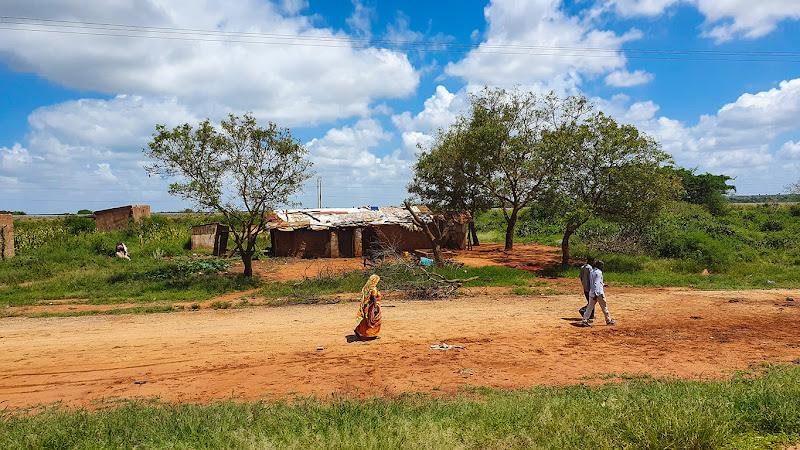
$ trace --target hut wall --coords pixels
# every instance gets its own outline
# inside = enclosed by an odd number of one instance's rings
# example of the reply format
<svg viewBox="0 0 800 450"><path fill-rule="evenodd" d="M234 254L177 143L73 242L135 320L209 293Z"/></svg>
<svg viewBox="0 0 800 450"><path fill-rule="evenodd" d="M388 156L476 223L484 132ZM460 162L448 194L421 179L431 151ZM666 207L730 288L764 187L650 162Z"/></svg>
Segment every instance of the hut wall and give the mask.
<svg viewBox="0 0 800 450"><path fill-rule="evenodd" d="M326 257L330 257L330 249L329 245L330 237L330 230L318 230L298 229L291 231L281 231L274 228L271 233L274 255L281 257L315 258Z"/></svg>
<svg viewBox="0 0 800 450"><path fill-rule="evenodd" d="M14 239L14 233L13 216L10 214L0 214L0 259L8 259L13 258L15 254Z"/></svg>
<svg viewBox="0 0 800 450"><path fill-rule="evenodd" d="M213 249L213 256L224 256L227 252L228 227L217 222L217 223L194 226L191 227L191 249Z"/></svg>
<svg viewBox="0 0 800 450"><path fill-rule="evenodd" d="M150 205L129 205L125 206L98 211L94 213L96 228L99 232L107 232L121 230L127 228L128 218L132 218L137 221L145 217L150 218Z"/></svg>
<svg viewBox="0 0 800 450"><path fill-rule="evenodd" d="M363 232L363 245L364 253L368 255L368 251L377 249L382 245L386 245L392 248L397 252L410 251L420 249L430 248L430 244L422 231L414 231L399 225L377 225L379 226L365 228Z"/></svg>

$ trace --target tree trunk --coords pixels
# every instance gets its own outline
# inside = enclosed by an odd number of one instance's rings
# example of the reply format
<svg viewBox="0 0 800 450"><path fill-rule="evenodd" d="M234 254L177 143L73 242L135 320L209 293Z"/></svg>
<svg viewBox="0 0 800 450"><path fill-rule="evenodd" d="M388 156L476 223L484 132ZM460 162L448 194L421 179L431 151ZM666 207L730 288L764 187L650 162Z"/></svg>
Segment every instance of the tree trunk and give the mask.
<svg viewBox="0 0 800 450"><path fill-rule="evenodd" d="M479 242L476 229L474 222L475 221L470 221L469 224L469 231L471 235L472 239L472 245L476 246L480 246Z"/></svg>
<svg viewBox="0 0 800 450"><path fill-rule="evenodd" d="M562 241L562 266L567 266L569 263L569 240L574 231L574 228L568 227L564 234Z"/></svg>
<svg viewBox="0 0 800 450"><path fill-rule="evenodd" d="M422 229L432 248L434 260L437 265L443 263L443 256L441 250L441 233L436 226L436 220L434 217L430 225L424 221L412 210L411 206L408 202L404 202L404 205L407 211L412 215L413 223ZM430 230L430 226L436 228L436 233Z"/></svg>
<svg viewBox="0 0 800 450"><path fill-rule="evenodd" d="M571 236L579 227L585 223L588 219L578 224L572 225L567 226L564 235L562 239L562 266L567 266L569 263L570 254L569 256L569 241Z"/></svg>
<svg viewBox="0 0 800 450"><path fill-rule="evenodd" d="M515 208L510 216L507 221L507 225L505 243L505 250L509 251L513 250L514 230L517 219L517 214L518 212Z"/></svg>
<svg viewBox="0 0 800 450"><path fill-rule="evenodd" d="M241 252L241 256L244 269L244 276L248 277L252 277L253 273L252 268L252 252Z"/></svg>

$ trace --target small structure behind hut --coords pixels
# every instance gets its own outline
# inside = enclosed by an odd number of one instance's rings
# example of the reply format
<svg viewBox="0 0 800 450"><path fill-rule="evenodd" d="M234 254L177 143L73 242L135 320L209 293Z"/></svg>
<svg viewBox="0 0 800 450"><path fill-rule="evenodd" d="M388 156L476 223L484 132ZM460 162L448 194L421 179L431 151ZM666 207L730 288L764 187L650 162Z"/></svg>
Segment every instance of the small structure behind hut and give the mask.
<svg viewBox="0 0 800 450"><path fill-rule="evenodd" d="M227 244L229 232L228 227L217 222L210 224L191 226L191 249L213 249L213 256L225 256L227 252Z"/></svg>
<svg viewBox="0 0 800 450"><path fill-rule="evenodd" d="M289 256L305 258L337 257L362 257L390 249L398 253L430 248L430 244L421 229L413 225L411 214L403 208L394 207L333 208L298 210L275 210L269 224L274 256ZM424 206L412 206L424 220L444 221L439 228L445 231L445 248L465 249L468 222L471 218L468 213L433 213Z"/></svg>
<svg viewBox="0 0 800 450"><path fill-rule="evenodd" d="M13 258L15 254L14 239L14 234L13 215L9 214L0 214L0 259L3 260Z"/></svg>
<svg viewBox="0 0 800 450"><path fill-rule="evenodd" d="M126 206L97 211L94 214L96 229L100 232L108 232L122 230L126 228L128 224L128 219L132 218L137 221L142 218L150 218L150 205L129 205Z"/></svg>

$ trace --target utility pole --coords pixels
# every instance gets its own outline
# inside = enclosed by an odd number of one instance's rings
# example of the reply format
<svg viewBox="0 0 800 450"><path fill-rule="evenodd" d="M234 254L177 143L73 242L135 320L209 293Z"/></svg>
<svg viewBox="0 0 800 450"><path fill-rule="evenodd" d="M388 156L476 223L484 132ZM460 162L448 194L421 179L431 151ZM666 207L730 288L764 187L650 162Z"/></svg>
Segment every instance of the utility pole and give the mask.
<svg viewBox="0 0 800 450"><path fill-rule="evenodd" d="M317 183L318 203L318 209L322 208L321 207L322 191L322 184L321 177L317 177Z"/></svg>

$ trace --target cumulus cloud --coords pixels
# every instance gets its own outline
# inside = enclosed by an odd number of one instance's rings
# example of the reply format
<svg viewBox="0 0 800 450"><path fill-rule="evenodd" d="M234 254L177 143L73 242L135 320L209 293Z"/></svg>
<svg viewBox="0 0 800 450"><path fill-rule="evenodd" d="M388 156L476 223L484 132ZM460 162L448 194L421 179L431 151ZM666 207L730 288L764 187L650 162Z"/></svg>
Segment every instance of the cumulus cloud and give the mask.
<svg viewBox="0 0 800 450"><path fill-rule="evenodd" d="M611 73L604 78L607 85L617 87L628 87L640 85L648 83L654 79L654 75L642 70L637 70L633 72L630 72L626 70L618 70Z"/></svg>
<svg viewBox="0 0 800 450"><path fill-rule="evenodd" d="M655 16L661 14L664 10L673 5L679 3L680 0L610 0L604 3L606 8L612 7L621 15L625 17L640 16Z"/></svg>
<svg viewBox="0 0 800 450"><path fill-rule="evenodd" d="M624 68L626 61L620 50L623 43L639 38L641 34L636 30L620 36L613 32L596 29L590 21L567 15L560 8L562 2L555 0L495 0L484 9L488 27L485 39L478 48L461 61L448 64L445 70L448 75L460 77L478 85L484 84L505 86L516 85L532 85L570 80L567 89L579 84L583 76L592 77ZM586 52L568 49L596 48L611 49L606 57L586 57ZM540 46L544 48L522 49L499 49L493 46L510 46ZM503 52L531 53L531 55L504 55Z"/></svg>
<svg viewBox="0 0 800 450"><path fill-rule="evenodd" d="M718 43L740 38L753 39L765 36L774 30L780 22L787 20L795 20L800 19L800 3L794 0L775 0L755 2L748 0L609 0L601 3L596 9L600 11L612 10L623 17L644 16L652 17L662 14L671 6L681 4L688 4L697 8L706 18L703 28L702 36L714 39Z"/></svg>
<svg viewBox="0 0 800 450"><path fill-rule="evenodd" d="M695 0L697 7L706 17L706 30L702 35L715 39L718 43L728 41L740 36L750 39L759 38L772 32L781 21L800 19L800 2L793 0L776 0L755 2L746 0Z"/></svg>
<svg viewBox="0 0 800 450"><path fill-rule="evenodd" d="M794 166L793 158L800 154L800 147L793 141L782 143L778 140L786 134L800 134L800 124L796 121L800 114L800 78L781 82L778 87L753 94L747 93L740 96L736 101L722 106L715 115L702 115L697 124L691 126L665 117L654 117L657 105L637 103L632 105L628 113L630 118L639 119L633 123L658 139L666 151L673 155L679 165L713 173L724 174L735 177L739 192L746 193L748 186L764 186L763 180L768 179L767 185L779 193L781 186L797 178L796 173L786 170ZM782 160L782 168L776 168L775 162Z"/></svg>
<svg viewBox="0 0 800 450"><path fill-rule="evenodd" d="M10 149L5 147L0 148L0 168L2 168L4 172L8 172L17 171L26 167L33 161L27 149L22 147L20 143L15 143Z"/></svg>
<svg viewBox="0 0 800 450"><path fill-rule="evenodd" d="M784 143L780 150L778 154L782 157L788 159L800 159L800 142L789 141Z"/></svg>
<svg viewBox="0 0 800 450"><path fill-rule="evenodd" d="M354 116L365 116L376 99L405 97L413 93L419 82L419 76L404 54L390 50L353 48L346 43L322 46L312 39L349 38L345 33L325 28L315 28L309 18L299 14L307 2L290 0L274 3L253 0L233 3L205 2L168 3L124 1L112 2L64 0L42 12L41 3L14 0L4 3L4 14L16 16L91 21L141 26L211 30L193 35L157 34L132 31L123 33L138 38L72 34L73 28L52 28L38 32L20 30L41 27L8 25L16 30L3 30L0 40L0 60L18 70L29 71L67 87L115 95L120 93L149 96L174 96L204 115L217 111L241 113L247 111L287 126L307 125ZM246 32L297 37L291 39L266 38L255 35L226 37L213 32Z"/></svg>
<svg viewBox="0 0 800 450"><path fill-rule="evenodd" d="M155 124L160 123L171 127L183 123L197 123L199 119L173 98L152 98L137 96L118 96L109 100L88 99L65 102L37 109L28 117L29 129L26 145L14 144L11 149L5 148L0 149L2 172L15 175L15 183L9 189L23 188L28 199L13 209L30 211L32 204L41 211L62 212L65 204L81 203L75 210L82 208L99 209L133 203L152 203L156 211L176 206L179 202L167 196L166 182L157 178L148 178L143 167L149 162L142 152L155 130Z"/></svg>
<svg viewBox="0 0 800 450"><path fill-rule="evenodd" d="M353 125L330 129L320 138L314 139L307 144L314 167L323 184L323 206L356 206L370 204L388 206L385 199L398 199L405 197L405 184L412 161L400 157L399 151L380 157L375 154L379 146L392 140L393 134L384 130L380 123L373 119L362 119ZM308 186L305 194L300 199L306 207L316 206Z"/></svg>

